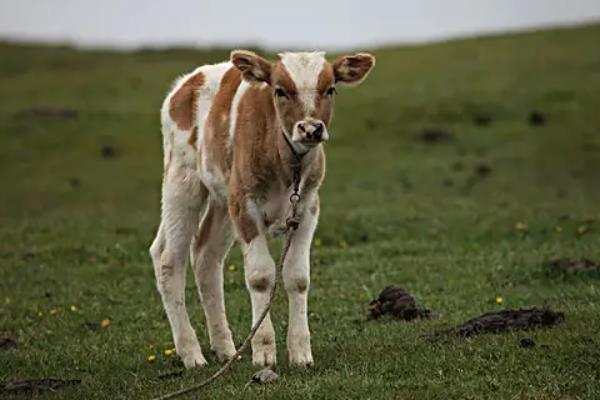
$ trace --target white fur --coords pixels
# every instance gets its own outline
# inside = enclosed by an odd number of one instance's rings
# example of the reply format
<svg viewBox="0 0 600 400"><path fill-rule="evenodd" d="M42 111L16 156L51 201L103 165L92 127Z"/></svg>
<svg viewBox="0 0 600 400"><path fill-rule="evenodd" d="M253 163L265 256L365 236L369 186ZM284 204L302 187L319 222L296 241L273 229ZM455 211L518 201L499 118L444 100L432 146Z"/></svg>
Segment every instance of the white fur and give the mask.
<svg viewBox="0 0 600 400"><path fill-rule="evenodd" d="M244 80L242 80L232 100L230 112L230 124L229 131L230 143L232 142L234 137L235 131L237 124L237 117L238 113L239 103L243 95L246 91L250 85L249 83Z"/></svg>
<svg viewBox="0 0 600 400"><path fill-rule="evenodd" d="M191 132L180 129L170 116L169 111L171 98L191 76L199 72L204 73L204 82L198 94L197 109L195 113L198 135L197 146L202 143L205 120L224 73L231 67L231 63L202 66L178 79L164 101L161 111L161 122L163 135L164 161L165 166L170 160L170 168L165 172L162 188L162 198L161 223L156 237L150 249L157 280L157 284L171 327L176 349L187 368L206 364L195 333L190 323L184 301L185 275L190 244L195 231L199 225L199 215L207 199L207 190L198 177L196 152L188 142ZM213 347L227 347L214 343ZM220 304L217 299L211 303ZM218 321L211 324L219 325Z"/></svg>
<svg viewBox="0 0 600 400"><path fill-rule="evenodd" d="M296 86L299 97L304 107L305 113L307 117L314 111L315 105L317 84L319 75L326 61L324 52L301 52L299 53L283 53L279 54L282 62Z"/></svg>
<svg viewBox="0 0 600 400"><path fill-rule="evenodd" d="M287 343L290 364L298 366L313 365L313 360L310 342L310 334L307 315L308 311L308 292L310 280L310 248L318 220L318 206L316 212L304 211L303 223L299 227L294 236L283 269L283 278L285 287L288 294L289 312ZM310 207L316 202L316 193L305 194L304 205Z"/></svg>

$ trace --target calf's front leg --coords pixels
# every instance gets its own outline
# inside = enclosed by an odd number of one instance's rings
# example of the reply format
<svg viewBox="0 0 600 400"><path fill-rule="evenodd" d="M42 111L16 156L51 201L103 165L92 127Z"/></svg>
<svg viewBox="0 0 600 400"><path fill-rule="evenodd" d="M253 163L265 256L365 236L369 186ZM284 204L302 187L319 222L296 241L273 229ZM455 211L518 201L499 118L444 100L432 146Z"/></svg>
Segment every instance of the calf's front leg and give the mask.
<svg viewBox="0 0 600 400"><path fill-rule="evenodd" d="M300 367L313 366L313 359L311 349L307 312L308 294L310 279L310 248L318 220L319 210L318 200L316 198L306 209L299 226L292 239L289 251L285 260L283 270L283 278L289 301L289 317L287 341L288 356L290 365Z"/></svg>
<svg viewBox="0 0 600 400"><path fill-rule="evenodd" d="M275 281L275 264L270 255L267 244L267 240L264 234L259 234L248 243L243 244L244 263L246 284L251 296L252 310L252 324L255 325L269 302L270 293ZM261 367L268 366L272 366L276 364L276 351L275 334L269 313L267 314L252 340L253 364Z"/></svg>

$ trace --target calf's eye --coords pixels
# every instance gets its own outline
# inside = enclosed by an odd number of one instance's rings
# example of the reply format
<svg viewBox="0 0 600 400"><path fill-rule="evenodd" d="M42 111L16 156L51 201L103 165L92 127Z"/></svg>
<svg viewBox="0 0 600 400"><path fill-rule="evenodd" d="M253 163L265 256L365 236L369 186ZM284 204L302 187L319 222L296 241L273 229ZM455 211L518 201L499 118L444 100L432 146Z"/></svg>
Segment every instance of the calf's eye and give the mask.
<svg viewBox="0 0 600 400"><path fill-rule="evenodd" d="M338 92L336 91L335 87L331 87L326 91L326 95L328 96L332 96L336 93Z"/></svg>
<svg viewBox="0 0 600 400"><path fill-rule="evenodd" d="M276 88L274 94L275 92L275 96L279 98L287 98L288 96L284 90L280 88Z"/></svg>

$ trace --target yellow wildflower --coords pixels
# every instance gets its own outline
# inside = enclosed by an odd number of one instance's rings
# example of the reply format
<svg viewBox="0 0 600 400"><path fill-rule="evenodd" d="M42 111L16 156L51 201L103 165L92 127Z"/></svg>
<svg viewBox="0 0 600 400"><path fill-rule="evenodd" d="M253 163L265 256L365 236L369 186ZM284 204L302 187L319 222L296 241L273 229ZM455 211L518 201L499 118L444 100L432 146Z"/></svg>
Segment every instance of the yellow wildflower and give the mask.
<svg viewBox="0 0 600 400"><path fill-rule="evenodd" d="M515 225L515 229L519 231L523 231L527 230L527 225L525 223L521 222L517 222Z"/></svg>
<svg viewBox="0 0 600 400"><path fill-rule="evenodd" d="M45 316L44 315L43 311L38 311L37 314L37 316L41 318L41 317Z"/></svg>
<svg viewBox="0 0 600 400"><path fill-rule="evenodd" d="M148 362L151 363L155 362L156 360L156 355L149 355L147 358Z"/></svg>
<svg viewBox="0 0 600 400"><path fill-rule="evenodd" d="M51 313L49 314L53 316L57 315L58 312L57 309L53 308L54 309L51 309L49 313Z"/></svg>
<svg viewBox="0 0 600 400"><path fill-rule="evenodd" d="M236 270L237 268L235 264L231 264L228 266L228 270L231 272L237 271Z"/></svg>
<svg viewBox="0 0 600 400"><path fill-rule="evenodd" d="M165 349L164 351L164 355L168 357L174 354L175 349Z"/></svg>
<svg viewBox="0 0 600 400"><path fill-rule="evenodd" d="M503 304L504 300L502 296L496 296L495 300L497 304Z"/></svg>
<svg viewBox="0 0 600 400"><path fill-rule="evenodd" d="M314 241L314 245L318 247L322 245L322 242L320 238L315 238Z"/></svg>
<svg viewBox="0 0 600 400"><path fill-rule="evenodd" d="M71 312L75 312L77 311L77 307L75 305L71 305L70 308Z"/></svg>
<svg viewBox="0 0 600 400"><path fill-rule="evenodd" d="M102 319L101 325L103 328L107 328L110 324L111 323L110 319L104 319L103 321Z"/></svg>
<svg viewBox="0 0 600 400"><path fill-rule="evenodd" d="M339 240L338 245L340 248L344 249L348 247L348 243L345 240L341 239L343 240Z"/></svg>

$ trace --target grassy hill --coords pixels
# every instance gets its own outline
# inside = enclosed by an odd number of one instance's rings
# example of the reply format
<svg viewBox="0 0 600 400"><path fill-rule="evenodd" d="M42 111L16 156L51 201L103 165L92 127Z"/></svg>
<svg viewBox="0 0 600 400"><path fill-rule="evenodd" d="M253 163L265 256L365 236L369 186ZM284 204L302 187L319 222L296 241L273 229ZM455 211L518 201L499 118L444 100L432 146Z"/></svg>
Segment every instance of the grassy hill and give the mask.
<svg viewBox="0 0 600 400"><path fill-rule="evenodd" d="M547 261L559 257L600 258L600 25L458 41L422 46L374 50L378 66L361 88L340 90L331 142L327 145L328 173L322 192L322 215L313 252L310 318L316 367L305 372L287 368L284 342L287 319L286 296L280 293L273 315L277 333L280 380L272 386L243 388L253 370L248 356L199 398L224 399L270 398L453 399L463 398L590 399L600 398L600 281L598 272L564 276L545 272ZM162 159L158 109L172 79L198 65L227 59L228 51L171 50L122 53L0 44L0 330L16 334L18 348L0 351L0 380L49 377L81 379L81 384L51 393L47 398L147 398L200 381L218 368L213 357L208 368L165 379L159 377L181 368L176 358L162 353L173 346L147 251L158 223ZM552 329L492 335L430 343L419 336L493 309L545 306L564 312L566 321ZM420 304L433 310L433 319L413 322L363 322L370 301L386 284L398 284L411 292ZM250 329L250 307L238 249L232 251L225 274L228 317L238 340ZM192 280L188 273L188 307L205 353L209 353L203 317ZM449 139L430 142L419 139L423 130L448 132ZM83 329L82 323L110 319L110 325L96 332ZM531 337L538 345L531 350L518 347L520 338ZM155 363L146 362L150 354L158 355Z"/></svg>

